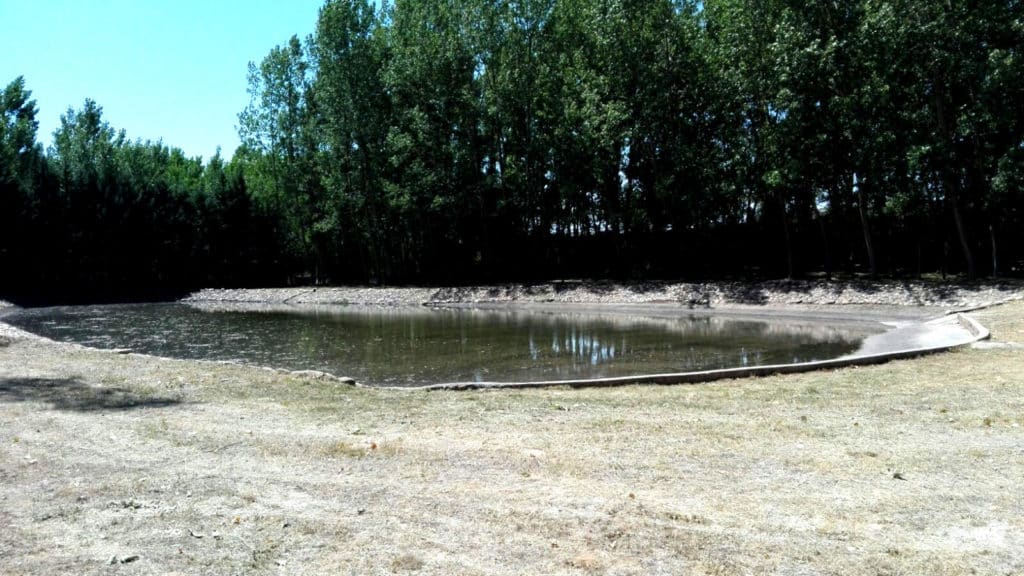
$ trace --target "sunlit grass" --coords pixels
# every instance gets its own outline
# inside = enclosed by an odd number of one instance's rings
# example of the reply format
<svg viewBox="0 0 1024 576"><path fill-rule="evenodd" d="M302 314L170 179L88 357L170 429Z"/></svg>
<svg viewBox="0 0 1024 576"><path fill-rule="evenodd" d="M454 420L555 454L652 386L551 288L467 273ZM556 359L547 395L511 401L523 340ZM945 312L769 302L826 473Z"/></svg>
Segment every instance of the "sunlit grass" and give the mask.
<svg viewBox="0 0 1024 576"><path fill-rule="evenodd" d="M115 355L46 343L17 341L0 350L0 376L69 378L138 395L174 396L182 402L168 407L79 412L43 403L0 401L0 470L5 476L0 493L11 529L0 535L2 556L32 562L29 574L59 573L69 567L104 561L130 542L152 566L185 573L299 566L298 573L331 573L355 566L362 572L598 574L895 573L917 574L1014 573L1024 564L1024 508L1016 483L1024 474L1024 363L1021 349L969 349L876 366L698 385L441 393L358 389L249 367ZM1024 341L1024 302L977 313L999 342ZM109 506L122 501L138 502L138 509Z"/></svg>

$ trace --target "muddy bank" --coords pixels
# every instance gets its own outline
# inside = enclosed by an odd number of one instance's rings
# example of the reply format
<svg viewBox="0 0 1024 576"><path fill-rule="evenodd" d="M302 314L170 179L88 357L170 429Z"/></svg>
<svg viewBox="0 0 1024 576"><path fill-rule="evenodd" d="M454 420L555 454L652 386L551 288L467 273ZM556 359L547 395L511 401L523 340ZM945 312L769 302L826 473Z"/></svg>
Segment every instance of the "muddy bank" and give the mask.
<svg viewBox="0 0 1024 576"><path fill-rule="evenodd" d="M754 283L695 283L661 282L624 283L577 281L466 287L426 288L314 287L267 289L205 289L184 298L185 302L227 302L250 303L402 305L443 304L497 304L508 303L531 304L675 304L691 308L709 308L843 305L954 308L968 308L1021 298L1024 284L1016 281L963 284L943 284L922 281L900 282L779 280Z"/></svg>

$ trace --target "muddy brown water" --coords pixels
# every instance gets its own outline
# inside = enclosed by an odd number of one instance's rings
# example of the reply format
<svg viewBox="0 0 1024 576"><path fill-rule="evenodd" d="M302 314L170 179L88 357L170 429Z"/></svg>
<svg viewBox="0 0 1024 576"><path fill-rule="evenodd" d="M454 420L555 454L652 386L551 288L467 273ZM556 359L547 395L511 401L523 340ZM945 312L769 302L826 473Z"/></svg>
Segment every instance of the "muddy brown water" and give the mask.
<svg viewBox="0 0 1024 576"><path fill-rule="evenodd" d="M19 309L4 312L3 321L48 338L100 348L118 348L173 358L235 361L294 370L316 369L375 385L409 386L443 382L497 381L502 382L597 378L823 360L854 352L864 337L880 328L813 321L752 320L701 315L646 316L634 314L502 309L435 309L416 307L322 306L199 306L176 303L146 304Z"/></svg>

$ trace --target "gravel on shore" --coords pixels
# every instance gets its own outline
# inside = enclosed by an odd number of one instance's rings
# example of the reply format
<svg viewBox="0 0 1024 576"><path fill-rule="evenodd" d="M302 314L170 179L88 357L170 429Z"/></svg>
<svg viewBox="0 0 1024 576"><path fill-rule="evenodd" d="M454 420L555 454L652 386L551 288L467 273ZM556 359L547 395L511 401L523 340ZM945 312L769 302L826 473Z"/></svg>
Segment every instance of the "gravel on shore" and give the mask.
<svg viewBox="0 0 1024 576"><path fill-rule="evenodd" d="M617 283L597 281L564 281L533 284L508 284L485 286L428 288L420 287L308 287L257 289L205 289L185 297L184 302L206 302L385 305L539 303L574 304L678 304L692 308L722 308L740 306L830 305L906 306L952 308L969 308L1020 299L1024 293L1024 283L1011 281L959 284L922 281L877 281L857 280L843 281L778 280L754 283L734 282L699 283L665 282Z"/></svg>

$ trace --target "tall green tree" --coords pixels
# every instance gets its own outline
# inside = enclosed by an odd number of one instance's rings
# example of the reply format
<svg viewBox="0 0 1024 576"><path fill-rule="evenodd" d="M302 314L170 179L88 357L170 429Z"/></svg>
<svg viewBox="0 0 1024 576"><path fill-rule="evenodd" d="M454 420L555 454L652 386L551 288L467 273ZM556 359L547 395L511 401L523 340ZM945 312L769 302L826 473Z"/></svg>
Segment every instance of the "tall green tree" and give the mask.
<svg viewBox="0 0 1024 576"><path fill-rule="evenodd" d="M0 266L9 266L14 269L24 256L24 236L29 229L26 225L33 216L34 208L38 201L36 194L41 183L42 171L45 167L42 147L36 141L38 125L36 104L27 88L23 77L18 77L0 92Z"/></svg>
<svg viewBox="0 0 1024 576"><path fill-rule="evenodd" d="M386 140L389 174L385 186L387 202L397 225L391 259L413 274L422 275L421 262L443 262L445 254L459 253L463 246L477 245L479 232L472 224L484 180L481 140L480 95L478 45L474 23L481 15L473 2L457 3L444 0L400 0L396 5L388 36L390 55L385 77L394 110L391 126Z"/></svg>
<svg viewBox="0 0 1024 576"><path fill-rule="evenodd" d="M331 208L325 211L319 227L324 238L335 242L336 258L349 264L344 268L366 271L362 273L346 273L347 278L365 281L385 277L389 260L386 248L388 233L385 226L388 214L384 190L384 179L387 167L386 141L391 119L391 97L386 87L383 73L390 56L383 29L384 7L379 11L367 0L335 0L326 3L320 12L312 47L317 76L315 86L321 142L326 152L322 157L324 181Z"/></svg>
<svg viewBox="0 0 1024 576"><path fill-rule="evenodd" d="M743 204L748 207L747 220L759 220L762 225L781 231L784 269L788 278L796 274L792 217L795 184L784 142L784 124L789 117L779 82L783 79L777 47L780 35L786 31L782 25L784 6L781 1L765 0L712 0L704 3L706 30L711 43L715 65L723 74L723 107L731 116L732 129L724 136L731 153L730 166L738 175L742 184L737 191Z"/></svg>
<svg viewBox="0 0 1024 576"><path fill-rule="evenodd" d="M257 172L249 189L261 208L281 219L280 230L290 258L303 264L295 272L299 274L312 268L315 281L319 281L318 270L322 260L321 247L315 240L316 225L325 211L318 159L320 143L313 91L314 74L307 51L298 37L293 36L286 45L275 47L258 66L251 62L249 69L249 89L251 104L239 116L242 144L254 155L253 170Z"/></svg>
<svg viewBox="0 0 1024 576"><path fill-rule="evenodd" d="M984 234L982 219L1001 156L1020 144L1019 106L1007 105L1021 96L1019 54L1022 37L1019 23L1023 8L1016 2L976 2L906 0L894 3L867 2L872 27L878 38L878 49L894 56L890 78L895 83L912 87L902 105L914 141L910 154L919 177L945 204L969 277L977 275L976 251L979 245L978 238Z"/></svg>

